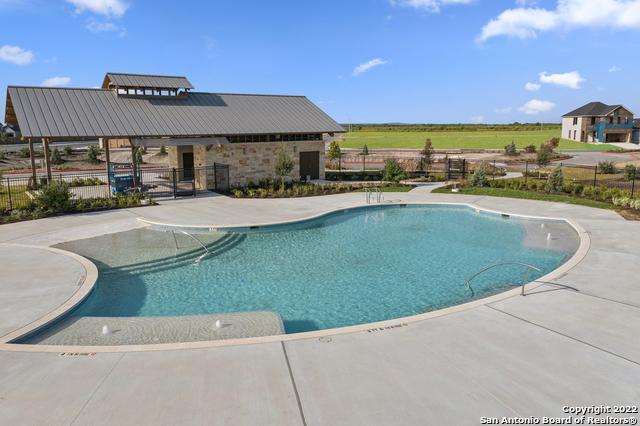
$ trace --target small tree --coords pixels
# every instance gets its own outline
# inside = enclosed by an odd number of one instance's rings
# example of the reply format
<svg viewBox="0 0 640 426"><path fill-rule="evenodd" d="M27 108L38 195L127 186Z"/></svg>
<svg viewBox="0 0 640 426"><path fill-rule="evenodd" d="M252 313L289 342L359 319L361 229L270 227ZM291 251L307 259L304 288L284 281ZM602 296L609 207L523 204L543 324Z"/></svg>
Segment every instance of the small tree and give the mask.
<svg viewBox="0 0 640 426"><path fill-rule="evenodd" d="M539 167L543 167L547 165L551 162L552 152L553 152L549 145L545 144L542 144L536 155L536 162Z"/></svg>
<svg viewBox="0 0 640 426"><path fill-rule="evenodd" d="M87 156L89 160L90 161L95 163L99 162L99 158L100 150L98 146L96 145L91 145L88 147Z"/></svg>
<svg viewBox="0 0 640 426"><path fill-rule="evenodd" d="M418 165L420 171L427 171L428 173L429 168L433 162L433 157L434 151L431 139L427 137L424 147L420 153L421 156Z"/></svg>
<svg viewBox="0 0 640 426"><path fill-rule="evenodd" d="M134 161L134 162L136 165L140 165L144 163L143 156L144 151L143 147L138 147L135 152Z"/></svg>
<svg viewBox="0 0 640 426"><path fill-rule="evenodd" d="M51 154L51 163L55 165L58 165L64 163L64 161L60 152L57 148L54 148Z"/></svg>
<svg viewBox="0 0 640 426"><path fill-rule="evenodd" d="M385 163L383 175L383 180L392 182L397 183L405 177L404 171L401 165L396 158L390 158L385 160Z"/></svg>
<svg viewBox="0 0 640 426"><path fill-rule="evenodd" d="M330 144L327 153L327 158L330 160L336 160L340 158L341 154L341 150L339 145L337 141L333 140Z"/></svg>
<svg viewBox="0 0 640 426"><path fill-rule="evenodd" d="M287 153L285 145L281 145L277 150L276 155L274 166L274 170L276 175L280 178L281 182L281 187L284 191L285 183L285 177L289 175L293 171L294 167L294 162Z"/></svg>
<svg viewBox="0 0 640 426"><path fill-rule="evenodd" d="M362 156L363 160L363 167L362 171L364 177L365 174L366 168L366 156L370 155L369 154L368 146L365 144L363 147L362 152L359 154Z"/></svg>
<svg viewBox="0 0 640 426"><path fill-rule="evenodd" d="M563 174L561 166L557 166L548 177L545 187L546 192L561 192L563 189L564 181Z"/></svg>
<svg viewBox="0 0 640 426"><path fill-rule="evenodd" d="M489 185L489 181L485 170L481 168L479 168L474 171L469 181L470 185L474 186L475 187L482 187L487 186Z"/></svg>
<svg viewBox="0 0 640 426"><path fill-rule="evenodd" d="M553 149L557 148L559 147L560 139L556 137L554 137L547 141L547 144Z"/></svg>
<svg viewBox="0 0 640 426"><path fill-rule="evenodd" d="M167 155L167 151L165 145L161 145L159 152L160 155Z"/></svg>
<svg viewBox="0 0 640 426"><path fill-rule="evenodd" d="M629 181L638 178L640 178L640 167L637 167L632 164L627 164L624 168L624 178Z"/></svg>
<svg viewBox="0 0 640 426"><path fill-rule="evenodd" d="M72 155L73 151L73 149L69 146L65 146L63 149L64 154L67 156L68 156Z"/></svg>

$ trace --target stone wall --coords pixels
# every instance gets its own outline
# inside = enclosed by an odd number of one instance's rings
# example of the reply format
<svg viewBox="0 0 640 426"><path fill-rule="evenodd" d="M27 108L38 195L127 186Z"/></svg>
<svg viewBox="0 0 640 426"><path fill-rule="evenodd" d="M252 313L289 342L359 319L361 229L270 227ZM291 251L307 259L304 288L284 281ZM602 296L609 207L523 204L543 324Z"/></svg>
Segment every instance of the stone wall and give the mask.
<svg viewBox="0 0 640 426"><path fill-rule="evenodd" d="M175 147L169 147L168 151L170 167L182 167L181 158L182 152L189 152L193 150L195 167L211 166L216 163L229 165L229 180L231 186L246 185L249 181L256 182L261 179L275 177L274 168L274 162L278 146L284 146L288 155L294 160L294 169L290 176L294 179L298 179L300 170L299 166L300 152L319 152L319 178L324 180L325 156L325 146L324 141L297 141L295 142L269 142L199 145Z"/></svg>

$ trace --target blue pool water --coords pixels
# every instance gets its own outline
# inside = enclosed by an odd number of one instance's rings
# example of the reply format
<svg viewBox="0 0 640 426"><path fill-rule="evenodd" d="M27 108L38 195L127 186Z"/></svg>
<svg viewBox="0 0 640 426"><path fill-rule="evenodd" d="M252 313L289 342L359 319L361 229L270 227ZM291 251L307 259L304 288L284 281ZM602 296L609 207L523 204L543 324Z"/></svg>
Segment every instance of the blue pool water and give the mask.
<svg viewBox="0 0 640 426"><path fill-rule="evenodd" d="M474 280L474 297L464 286L465 279L487 265L508 261L524 262L537 266L546 273L556 268L573 254L579 242L576 233L564 222L530 220L478 212L467 207L449 206L382 206L335 213L306 223L233 233L197 235L208 247L211 254L198 263L193 262L203 250L188 236L144 229L68 243L61 247L87 256L99 266L99 279L95 290L71 316L170 316L252 311L274 311L280 314L288 333L355 325L418 314L504 291L522 280L524 269L516 266L497 268ZM531 274L532 279L542 274Z"/></svg>

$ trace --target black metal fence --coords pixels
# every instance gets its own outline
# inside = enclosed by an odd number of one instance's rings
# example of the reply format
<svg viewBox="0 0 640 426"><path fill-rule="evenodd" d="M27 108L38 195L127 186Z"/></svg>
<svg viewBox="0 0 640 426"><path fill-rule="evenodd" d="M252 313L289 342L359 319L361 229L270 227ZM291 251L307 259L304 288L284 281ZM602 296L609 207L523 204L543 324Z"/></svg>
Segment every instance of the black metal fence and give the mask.
<svg viewBox="0 0 640 426"><path fill-rule="evenodd" d="M586 186L603 187L622 190L629 191L632 197L636 195L638 189L636 180L640 180L640 166L622 167L610 163L606 164L589 166L585 165L571 165L559 163L559 166L562 171L564 183L580 184ZM553 165L541 168L532 163L525 162L523 173L525 180L532 179L547 179L550 173L557 167Z"/></svg>
<svg viewBox="0 0 640 426"><path fill-rule="evenodd" d="M78 173L74 172L57 172L52 174L52 181L66 182L74 198L81 199L110 198L122 193L140 192L148 197L157 198L196 196L200 192L208 191L227 192L229 188L229 165L215 164L213 166L189 168L121 168L111 171L98 171ZM0 212L25 207L36 198L39 189L48 184L46 175L37 174L35 181L31 175L22 174L11 176L5 176L0 179Z"/></svg>

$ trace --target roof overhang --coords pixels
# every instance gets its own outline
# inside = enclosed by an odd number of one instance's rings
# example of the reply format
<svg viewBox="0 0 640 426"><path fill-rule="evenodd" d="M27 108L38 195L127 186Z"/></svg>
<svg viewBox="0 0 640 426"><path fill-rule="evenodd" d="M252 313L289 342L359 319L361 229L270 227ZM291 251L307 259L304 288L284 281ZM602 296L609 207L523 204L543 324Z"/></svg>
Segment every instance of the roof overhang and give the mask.
<svg viewBox="0 0 640 426"><path fill-rule="evenodd" d="M225 137L205 137L201 138L135 138L131 139L131 143L135 146L141 146L145 148L149 147L172 146L208 145L214 145L229 144L229 140Z"/></svg>

